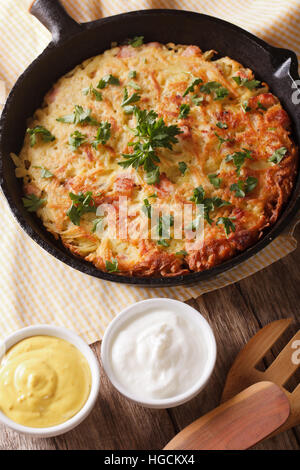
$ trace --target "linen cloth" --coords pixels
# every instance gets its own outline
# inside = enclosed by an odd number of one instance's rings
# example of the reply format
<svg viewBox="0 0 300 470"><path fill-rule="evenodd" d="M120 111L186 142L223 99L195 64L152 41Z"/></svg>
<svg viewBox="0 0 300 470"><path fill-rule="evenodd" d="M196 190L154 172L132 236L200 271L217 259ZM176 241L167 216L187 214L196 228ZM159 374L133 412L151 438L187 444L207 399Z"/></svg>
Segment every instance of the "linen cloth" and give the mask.
<svg viewBox="0 0 300 470"><path fill-rule="evenodd" d="M107 325L122 308L136 301L153 297L169 297L180 300L186 300L237 281L258 271L285 256L296 248L296 242L292 235L292 226L287 232L280 236L261 252L237 267L211 280L202 282L190 287L160 288L141 288L105 282L80 273L65 265L44 251L23 232L14 219L2 194L0 194L0 273L1 277L0 292L0 339L15 329L38 323L50 323L65 326L76 331L87 341L91 343L101 338ZM170 1L166 0L102 0L62 0L63 4L71 16L80 23L127 11L150 8L173 8L195 11L219 17L240 26L276 46L293 49L300 58L300 1L288 0L283 1L253 0L205 0L201 1L191 0ZM0 0L0 111L7 95L17 78L36 56L41 53L51 39L51 35L27 10L33 0Z"/></svg>

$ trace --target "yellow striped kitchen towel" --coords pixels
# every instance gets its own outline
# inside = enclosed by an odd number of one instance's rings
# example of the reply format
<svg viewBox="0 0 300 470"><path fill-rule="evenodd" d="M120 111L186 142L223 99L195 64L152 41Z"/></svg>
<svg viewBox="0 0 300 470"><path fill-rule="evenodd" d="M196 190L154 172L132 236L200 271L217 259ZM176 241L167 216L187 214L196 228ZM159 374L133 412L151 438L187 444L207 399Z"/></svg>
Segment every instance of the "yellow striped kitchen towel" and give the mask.
<svg viewBox="0 0 300 470"><path fill-rule="evenodd" d="M0 193L0 257L1 261L0 270L1 279L0 294L0 338L18 328L37 323L52 323L65 326L76 331L85 339L91 343L101 338L106 327L110 321L122 308L135 301L157 296L186 300L212 290L222 287L253 274L286 255L296 248L296 242L290 232L280 236L261 252L240 266L209 281L202 282L195 286L158 289L139 288L109 283L84 275L63 264L45 252L28 237L13 219L4 197ZM171 8L191 10L219 17L241 26L274 45L293 49L300 58L300 0L271 1L265 0L176 0L172 1L166 0L63 0L62 2L69 13L79 22L83 22L127 11L148 8ZM37 20L27 12L32 0L0 0L0 105L4 103L7 94L19 75L44 48L51 39L50 34Z"/></svg>

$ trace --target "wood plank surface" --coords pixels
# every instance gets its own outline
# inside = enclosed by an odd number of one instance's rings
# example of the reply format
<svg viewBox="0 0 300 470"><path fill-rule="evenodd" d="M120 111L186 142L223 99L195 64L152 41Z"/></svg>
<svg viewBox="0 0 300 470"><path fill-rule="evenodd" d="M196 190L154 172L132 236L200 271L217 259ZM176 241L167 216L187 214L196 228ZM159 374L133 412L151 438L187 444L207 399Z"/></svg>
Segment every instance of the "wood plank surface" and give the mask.
<svg viewBox="0 0 300 470"><path fill-rule="evenodd" d="M51 450L78 449L146 449L161 449L181 429L218 405L227 373L236 355L244 345L261 327L274 320L291 317L294 319L292 326L264 360L263 367L267 367L300 326L300 248L287 257L262 271L235 284L191 300L187 302L201 312L211 325L215 333L218 347L218 356L215 370L207 387L196 398L185 404L169 410L149 410L133 404L121 396L111 385L102 369L101 389L96 406L90 416L76 429L62 436L48 439L34 439L20 435L0 425L0 449L47 449ZM300 425L298 427L258 444L254 449L277 450L300 450ZM99 359L100 341L92 346ZM300 227L296 235L300 243ZM289 386L294 386L291 380Z"/></svg>

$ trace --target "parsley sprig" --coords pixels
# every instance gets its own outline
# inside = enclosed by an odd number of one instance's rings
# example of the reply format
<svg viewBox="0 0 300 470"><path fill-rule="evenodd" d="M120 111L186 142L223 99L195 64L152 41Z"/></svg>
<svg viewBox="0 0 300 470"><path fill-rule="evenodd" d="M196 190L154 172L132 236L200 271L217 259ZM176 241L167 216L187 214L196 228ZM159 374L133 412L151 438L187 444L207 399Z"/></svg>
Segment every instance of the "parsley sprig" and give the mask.
<svg viewBox="0 0 300 470"><path fill-rule="evenodd" d="M258 182L257 178L250 176L244 181L242 180L238 180L238 182L231 185L230 187L230 191L234 191L235 193L235 197L243 198L257 186Z"/></svg>
<svg viewBox="0 0 300 470"><path fill-rule="evenodd" d="M130 45L135 48L140 46L143 45L144 37L145 36L136 36L133 38L128 40L128 45Z"/></svg>
<svg viewBox="0 0 300 470"><path fill-rule="evenodd" d="M105 261L105 267L107 272L111 273L118 272L118 263L117 259L112 258L112 260L110 261Z"/></svg>
<svg viewBox="0 0 300 470"><path fill-rule="evenodd" d="M183 119L187 118L188 115L190 111L190 106L187 104L182 104L180 105L179 114L179 119Z"/></svg>
<svg viewBox="0 0 300 470"><path fill-rule="evenodd" d="M279 164L286 154L287 152L287 148L283 147L282 147L278 149L268 158L268 161L272 162L276 164Z"/></svg>
<svg viewBox="0 0 300 470"><path fill-rule="evenodd" d="M109 75L105 75L102 79L101 78L97 85L97 88L101 89L105 88L108 84L119 86L120 84L120 83L119 79L111 74L107 74Z"/></svg>
<svg viewBox="0 0 300 470"><path fill-rule="evenodd" d="M82 93L86 96L89 95L93 96L96 100L97 101L102 101L103 97L102 98L102 93L100 92L95 88L94 88L92 84L90 86L82 89Z"/></svg>
<svg viewBox="0 0 300 470"><path fill-rule="evenodd" d="M236 172L239 176L241 168L245 162L246 159L250 159L253 160L253 158L251 155L252 151L248 149L243 148L243 151L238 151L234 153L227 156L226 155L225 161L228 162L233 161L234 164L236 168Z"/></svg>
<svg viewBox="0 0 300 470"><path fill-rule="evenodd" d="M55 136L48 130L43 126L38 125L33 128L27 128L26 133L30 134L30 146L32 147L36 144L37 140L37 138L36 140L37 135L41 135L43 143L44 142L50 142L55 140Z"/></svg>
<svg viewBox="0 0 300 470"><path fill-rule="evenodd" d="M235 220L235 217L219 217L217 220L216 224L219 225L223 223L226 236L227 239L228 237L231 232L235 232L236 229L235 224L231 221Z"/></svg>
<svg viewBox="0 0 300 470"><path fill-rule="evenodd" d="M201 86L200 91L206 94L211 94L211 92L214 96L215 101L223 99L227 97L229 93L228 89L224 87L218 82L214 81L210 81Z"/></svg>
<svg viewBox="0 0 300 470"><path fill-rule="evenodd" d="M204 82L203 81L201 78L193 78L193 79L191 83L186 89L183 94L182 97L185 97L188 93L193 92L194 92L195 87L200 84Z"/></svg>
<svg viewBox="0 0 300 470"><path fill-rule="evenodd" d="M132 104L138 102L141 98L141 97L138 93L134 93L130 96L129 96L127 88L125 86L124 91L123 100L121 105L124 109L125 114L131 114L133 113L135 108Z"/></svg>
<svg viewBox="0 0 300 470"><path fill-rule="evenodd" d="M80 219L83 214L91 212L96 212L96 205L94 200L92 196L92 191L88 191L85 193L80 192L77 194L70 192L69 196L72 201L72 203L66 214L69 217L73 224L79 226L80 224Z"/></svg>
<svg viewBox="0 0 300 470"><path fill-rule="evenodd" d="M162 118L158 118L158 115L152 110L142 110L135 105L134 114L136 118L136 128L132 130L137 140L128 144L128 145L133 147L133 152L129 154L122 154L126 161L119 162L120 167L127 168L131 166L136 169L142 166L146 174L145 180L149 184L154 184L158 182L160 177L159 169L157 165L160 161L160 160L155 151L158 148L165 148L172 149L172 145L178 142L178 138L174 137L182 132L176 125L167 126Z"/></svg>
<svg viewBox="0 0 300 470"><path fill-rule="evenodd" d="M111 125L109 122L105 121L106 122L101 122L97 130L97 133L92 142L92 144L93 148L97 149L99 144L105 145L111 136Z"/></svg>
<svg viewBox="0 0 300 470"><path fill-rule="evenodd" d="M46 201L46 199L42 199L33 194L29 194L22 198L22 201L25 208L30 212L36 212Z"/></svg>
<svg viewBox="0 0 300 470"><path fill-rule="evenodd" d="M71 134L69 138L69 143L70 147L74 150L77 150L84 142L85 144L87 140L85 139L87 138L86 134L82 134L81 132L76 130L76 131Z"/></svg>
<svg viewBox="0 0 300 470"><path fill-rule="evenodd" d="M212 212L217 208L218 208L232 204L229 202L224 200L219 197L215 196L210 198L206 198L205 195L205 191L202 185L193 190L193 195L191 199L190 200L196 204L203 204L204 206L204 219L211 225L213 221L210 217L210 212Z"/></svg>
<svg viewBox="0 0 300 470"><path fill-rule="evenodd" d="M65 123L81 124L82 125L86 124L91 125L98 125L98 123L91 115L91 110L88 108L84 109L83 107L79 105L75 105L74 110L72 114L63 116L56 119L57 121Z"/></svg>
<svg viewBox="0 0 300 470"><path fill-rule="evenodd" d="M246 78L242 78L239 76L234 76L233 79L239 86L244 86L248 88L250 90L252 90L256 88L260 85L261 82L257 80L250 80Z"/></svg>

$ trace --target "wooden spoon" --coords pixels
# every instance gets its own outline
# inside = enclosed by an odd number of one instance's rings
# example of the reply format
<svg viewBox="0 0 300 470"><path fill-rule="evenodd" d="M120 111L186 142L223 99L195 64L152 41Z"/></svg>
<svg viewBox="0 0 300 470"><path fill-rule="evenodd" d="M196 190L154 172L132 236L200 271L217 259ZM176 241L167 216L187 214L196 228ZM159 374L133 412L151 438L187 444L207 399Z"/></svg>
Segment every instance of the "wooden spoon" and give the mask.
<svg viewBox="0 0 300 470"><path fill-rule="evenodd" d="M178 434L165 446L164 450L244 450L254 445L266 437L285 423L289 416L290 410L289 402L284 392L276 385L270 382L265 381L253 385L248 388L197 420L185 428Z"/></svg>
<svg viewBox="0 0 300 470"><path fill-rule="evenodd" d="M279 385L286 395L289 401L291 412L289 418L274 434L274 435L300 424L300 383L291 393L283 387L300 366L300 354L296 352L300 345L300 329L292 338L268 368L264 371L256 370L257 365L280 337L288 328L292 320L290 319L282 319L270 323L260 330L257 334L253 336L243 349L239 353L228 374L222 396L221 402L227 401L238 393L251 385L260 381L271 381Z"/></svg>

